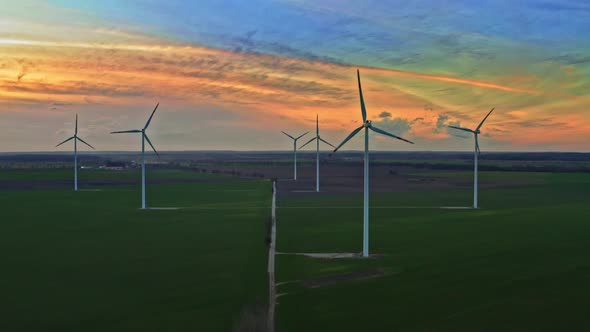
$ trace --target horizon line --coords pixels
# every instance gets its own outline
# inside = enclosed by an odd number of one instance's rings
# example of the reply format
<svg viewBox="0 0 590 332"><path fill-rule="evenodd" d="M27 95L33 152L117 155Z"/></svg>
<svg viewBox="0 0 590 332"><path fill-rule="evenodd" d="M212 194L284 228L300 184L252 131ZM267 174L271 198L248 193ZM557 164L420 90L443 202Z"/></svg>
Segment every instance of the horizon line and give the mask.
<svg viewBox="0 0 590 332"><path fill-rule="evenodd" d="M158 153L208 153L213 152L236 153L267 153L271 152L276 153L292 153L292 150L243 150L220 149L216 150L159 150ZM372 150L371 153L474 153L470 150ZM488 150L482 154L495 153L565 153L586 154L590 154L590 151L560 151L556 150L534 151L519 150L511 151L500 150L494 151ZM0 152L0 155L19 154L70 154L71 151L64 150L62 151L12 151ZM93 151L78 151L78 154L89 154L112 153L141 153L137 150L95 150ZM363 153L363 150L339 150L340 153ZM298 153L316 153L315 151L299 150ZM322 152L336 154L330 150L329 150L323 150Z"/></svg>

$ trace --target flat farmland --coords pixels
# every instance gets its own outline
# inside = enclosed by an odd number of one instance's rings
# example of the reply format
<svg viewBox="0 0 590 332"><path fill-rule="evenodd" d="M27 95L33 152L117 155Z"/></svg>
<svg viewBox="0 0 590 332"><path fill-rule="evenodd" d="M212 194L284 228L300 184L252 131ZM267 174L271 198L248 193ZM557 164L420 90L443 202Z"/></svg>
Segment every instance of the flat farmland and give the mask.
<svg viewBox="0 0 590 332"><path fill-rule="evenodd" d="M319 194L303 192L289 181L279 182L277 256L278 307L277 322L280 331L343 331L376 330L399 331L545 331L590 329L584 302L590 297L590 264L587 259L590 255L590 174L510 173L481 173L482 182L506 180L505 186L489 186L479 192L481 209L440 209L446 206L470 206L472 198L471 188L437 189L422 191L377 192L371 194L370 227L370 248L373 258L319 259L298 255L294 253L360 253L362 246L362 192L329 192ZM432 172L422 175L450 181L470 181L471 172Z"/></svg>
<svg viewBox="0 0 590 332"><path fill-rule="evenodd" d="M270 215L271 183L266 180L219 179L212 181L185 182L194 173L150 171L147 175L153 179L177 178L175 182L147 185L148 205L154 207L181 207L177 210L140 210L140 185L120 185L117 181L138 179L134 173L108 173L104 177L96 176L95 180L106 181L99 191L75 191L60 187L31 190L14 190L0 185L0 200L2 207L0 231L2 305L3 316L0 327L4 331L163 331L168 330L229 331L245 310L267 301L267 273L266 223ZM45 178L61 181L72 174L51 171L27 174L22 171L9 179L36 183ZM105 184L114 177L116 185Z"/></svg>

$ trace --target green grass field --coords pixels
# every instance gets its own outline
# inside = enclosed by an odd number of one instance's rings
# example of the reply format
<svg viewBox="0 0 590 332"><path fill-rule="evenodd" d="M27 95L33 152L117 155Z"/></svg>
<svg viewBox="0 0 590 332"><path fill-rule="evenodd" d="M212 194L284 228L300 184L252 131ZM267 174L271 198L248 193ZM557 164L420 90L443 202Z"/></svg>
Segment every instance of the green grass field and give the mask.
<svg viewBox="0 0 590 332"><path fill-rule="evenodd" d="M276 331L532 331L590 330L586 306L590 293L590 174L571 174L481 172L481 180L524 178L534 180L531 185L481 189L479 210L448 210L431 208L438 206L470 206L473 192L469 189L398 193L371 194L371 252L379 255L369 259L318 259L282 254L277 256L278 305ZM223 182L168 183L148 186L148 206L183 208L170 211L140 211L140 186L101 186L101 191L73 192L70 188L56 189L0 191L3 215L0 223L1 309L0 331L230 331L244 309L267 301L265 225L270 213L270 182L225 177ZM362 194L341 194L316 197L312 194L304 198L285 198L278 201L277 251L285 253L306 252L360 252L362 244ZM0 180L71 180L70 170L0 172ZM343 272L380 270L383 275L371 279L343 280L316 288L307 288L303 283L320 277L337 279ZM80 173L80 179L139 179L139 172L88 171ZM197 179L214 175L180 171L148 170L149 179ZM471 178L471 172L432 172L427 175L444 179Z"/></svg>
<svg viewBox="0 0 590 332"><path fill-rule="evenodd" d="M481 189L479 210L403 209L373 208L370 212L370 251L380 256L369 259L349 259L327 260L280 254L277 259L277 277L279 297L277 311L278 331L579 331L590 330L590 322L587 318L587 301L590 297L590 174L500 174L481 172L481 179L510 176L542 178L536 185ZM362 247L362 194L341 195L283 199L278 201L277 224L277 251L282 252L360 252ZM472 201L472 190L457 190L448 191L371 194L372 207L403 206L469 206ZM306 288L302 282L322 276L335 277L343 272L373 270L380 269L385 275L371 279L343 281L317 288ZM439 174L454 177L471 177L471 172Z"/></svg>
<svg viewBox="0 0 590 332"><path fill-rule="evenodd" d="M267 256L265 223L270 215L271 183L267 181L229 180L222 182L164 184L148 186L148 206L171 207L184 207L174 211L140 211L140 186L101 187L102 191L75 192L65 189L0 191L2 214L0 226L1 305L0 331L230 331L244 308L267 300ZM52 171L16 172L21 179L70 177L72 172ZM175 177L184 178L200 175L196 173L149 171L151 178ZM132 173L104 173L105 178L125 176L137 177ZM14 174L10 177L3 171L2 178L15 179Z"/></svg>

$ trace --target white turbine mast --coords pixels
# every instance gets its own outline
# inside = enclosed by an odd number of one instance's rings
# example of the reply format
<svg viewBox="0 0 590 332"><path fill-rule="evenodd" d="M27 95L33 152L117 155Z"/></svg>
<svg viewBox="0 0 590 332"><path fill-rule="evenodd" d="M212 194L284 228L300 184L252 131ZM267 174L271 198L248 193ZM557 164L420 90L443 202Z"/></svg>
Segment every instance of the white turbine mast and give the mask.
<svg viewBox="0 0 590 332"><path fill-rule="evenodd" d="M364 160L364 191L363 214L363 257L369 257L369 129L377 133L404 141L408 143L414 144L413 142L387 132L372 125L371 121L367 119L366 109L362 92L360 76L358 69L357 70L357 74L359 93L363 124L352 132L334 151L335 152L338 150L347 142L363 129L365 129Z"/></svg>
<svg viewBox="0 0 590 332"><path fill-rule="evenodd" d="M316 192L320 192L319 170L319 145L320 141L334 148L336 148L336 147L322 138L320 137L319 128L319 117L316 113L316 136L314 137L299 148L300 149L301 149L310 143L314 141L316 141Z"/></svg>
<svg viewBox="0 0 590 332"><path fill-rule="evenodd" d="M75 122L75 132L73 136L56 145L56 147L58 147L63 144L71 140L74 140L74 190L78 192L78 167L77 146L77 141L79 141L85 144L91 148L96 149L81 138L78 135L78 116L76 113Z"/></svg>
<svg viewBox="0 0 590 332"><path fill-rule="evenodd" d="M453 126L447 126L454 129L465 131L472 133L474 136L475 143L474 154L474 189L473 208L476 209L478 208L478 158L480 151L478 140L478 136L481 132L480 129L486 120L494 110L496 108L492 108L489 112L480 123L475 130L470 129L461 127Z"/></svg>
<svg viewBox="0 0 590 332"><path fill-rule="evenodd" d="M142 139L142 205L141 209L146 209L145 173L145 142L146 140L157 156L160 158L159 154L154 147L146 133L146 131L159 105L159 102L154 109L148 120L145 125L142 129L135 130L119 131L111 132L111 134L128 133L141 133Z"/></svg>
<svg viewBox="0 0 590 332"><path fill-rule="evenodd" d="M281 131L283 134L287 136L293 140L293 144L294 162L294 180L297 180L297 147L296 145L298 140L302 137L309 133L310 132L307 132L297 137L294 137L287 133L283 131Z"/></svg>

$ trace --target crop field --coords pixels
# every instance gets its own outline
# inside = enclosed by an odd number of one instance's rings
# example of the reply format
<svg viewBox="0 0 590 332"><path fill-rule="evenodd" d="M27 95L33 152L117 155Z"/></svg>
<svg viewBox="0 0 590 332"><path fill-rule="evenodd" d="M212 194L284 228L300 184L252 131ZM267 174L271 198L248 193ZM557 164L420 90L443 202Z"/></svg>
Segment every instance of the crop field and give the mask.
<svg viewBox="0 0 590 332"><path fill-rule="evenodd" d="M325 259L302 256L295 253L360 253L362 246L362 192L343 193L328 187L326 193L291 193L298 188L288 181L278 182L279 198L277 212L277 281L278 285L277 328L282 331L539 331L590 330L586 306L590 293L590 220L590 174L510 173L480 172L481 181L511 180L530 181L525 185L515 182L480 190L480 209L439 209L443 206L469 206L472 202L471 188L460 188L424 191L378 192L371 194L370 226L370 259L347 258ZM427 175L441 179L471 181L472 172L432 172Z"/></svg>
<svg viewBox="0 0 590 332"><path fill-rule="evenodd" d="M269 168L268 175L288 175L278 180L276 280L277 284L276 331L530 331L589 330L585 306L590 294L590 240L590 173L480 172L480 210L467 209L472 203L472 172L424 169L378 165L371 170L370 258L312 258L302 254L331 253L359 254L362 246L362 179L359 165L322 165L322 192L314 193L314 164L302 163L298 182L287 179L292 168L287 164ZM270 215L271 182L196 171L148 169L147 206L164 210L140 210L140 170L134 169L122 171L80 170L80 192L73 191L71 169L37 170L3 170L0 174L0 199L3 213L0 225L0 261L3 273L0 284L3 291L1 331L160 331L165 330L244 331L233 327L252 311L264 311L268 300L266 225ZM248 166L234 167L243 173L254 172Z"/></svg>
<svg viewBox="0 0 590 332"><path fill-rule="evenodd" d="M2 271L0 286L2 291L0 331L229 331L247 308L267 301L267 273L266 223L270 215L271 183L267 180L240 180L180 171L148 171L148 179L154 180L175 178L179 180L147 185L148 207L182 207L177 210L140 210L140 185L119 184L118 179L138 181L139 170L133 172L107 173L81 173L81 187L89 190L76 193L71 189L71 171L16 171L0 175L0 202L2 209L0 228L0 264ZM16 190L15 185L42 180L51 180L48 189ZM83 181L91 176L103 182L98 192Z"/></svg>

